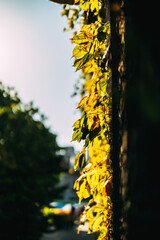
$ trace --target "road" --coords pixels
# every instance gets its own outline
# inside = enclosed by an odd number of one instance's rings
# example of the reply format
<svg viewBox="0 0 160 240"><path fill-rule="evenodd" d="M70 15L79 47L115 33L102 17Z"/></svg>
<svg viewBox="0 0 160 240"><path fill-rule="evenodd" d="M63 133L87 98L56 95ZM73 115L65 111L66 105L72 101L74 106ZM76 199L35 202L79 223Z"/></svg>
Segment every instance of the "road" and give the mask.
<svg viewBox="0 0 160 240"><path fill-rule="evenodd" d="M77 225L74 225L73 227L67 230L65 229L60 230L56 230L52 233L47 233L47 234L45 233L41 239L42 240L96 240L95 234L87 234L86 227L84 227L83 231L80 232L80 234L77 234Z"/></svg>

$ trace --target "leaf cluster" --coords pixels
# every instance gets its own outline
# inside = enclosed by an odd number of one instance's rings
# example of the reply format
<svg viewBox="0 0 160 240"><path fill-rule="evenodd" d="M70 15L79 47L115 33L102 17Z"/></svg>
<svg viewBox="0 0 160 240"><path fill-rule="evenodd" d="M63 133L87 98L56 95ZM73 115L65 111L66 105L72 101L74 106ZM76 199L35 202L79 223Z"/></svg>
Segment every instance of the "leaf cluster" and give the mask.
<svg viewBox="0 0 160 240"><path fill-rule="evenodd" d="M63 8L63 10L61 14L62 16L66 16L68 20L68 28L64 28L64 31L68 31L74 29L75 25L75 24L78 20L80 16L80 13L81 9L77 6L71 7L67 5L64 5Z"/></svg>
<svg viewBox="0 0 160 240"><path fill-rule="evenodd" d="M108 239L111 233L112 205L111 199L112 181L112 172L110 156L110 152L111 136L110 132L111 116L111 72L108 66L107 52L109 48L110 40L110 22L105 22L102 16L103 2L99 0L75 0L76 5L78 3L81 10L81 28L79 32L75 32L73 37L71 40L75 45L72 56L74 59L74 66L76 71L81 70L81 80L83 80L82 84L79 79L79 85L81 84L81 96L83 96L77 107L82 113L81 119L79 119L74 123L72 141L79 141L84 140L84 145L81 152L76 157L74 167L76 171L79 167L81 175L75 183L74 187L76 190L80 202L84 199L90 199L80 219L80 228L88 219L89 223L89 227L88 232L90 233L94 231L98 231L98 239ZM87 22L88 18L93 21ZM93 212L97 215L94 217Z"/></svg>
<svg viewBox="0 0 160 240"><path fill-rule="evenodd" d="M97 20L95 23L87 24L83 25L81 29L79 34L76 35L71 39L73 43L77 44L76 45L73 51L73 57L75 57L75 61L73 66L76 67L76 71L82 69L86 68L88 73L92 73L96 71L97 69L97 64L100 65L104 51L106 50L106 46L105 42L108 32L107 30L109 29L109 24L106 24L106 25L102 27Z"/></svg>

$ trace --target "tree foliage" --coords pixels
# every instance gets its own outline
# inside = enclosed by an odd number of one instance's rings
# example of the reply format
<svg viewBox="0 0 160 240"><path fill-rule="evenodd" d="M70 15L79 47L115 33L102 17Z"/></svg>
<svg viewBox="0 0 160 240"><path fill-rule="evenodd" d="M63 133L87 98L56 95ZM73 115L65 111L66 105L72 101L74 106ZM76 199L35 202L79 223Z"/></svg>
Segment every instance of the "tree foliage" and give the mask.
<svg viewBox="0 0 160 240"><path fill-rule="evenodd" d="M111 136L110 132L111 126L111 71L108 65L108 60L107 56L110 43L110 22L106 21L104 1L98 0L75 0L75 4L79 6L64 6L62 14L67 16L68 20L69 29L74 29L77 23L79 22L81 27L79 32L75 31L71 40L75 45L73 50L74 64L76 71L81 70L81 77L79 86L77 88L80 93L82 98L77 107L82 113L81 119L78 119L73 126L74 133L73 134L72 141L79 141L84 140L84 145L81 152L75 157L75 170L79 167L82 175L76 180L74 187L76 189L80 202L84 199L89 199L87 204L81 217L79 229L84 224L86 220L89 220L89 227L88 232L97 231L99 236L98 239L108 239L111 233L112 209L111 194L112 182L112 172L110 156L111 146ZM96 213L96 217L92 216L94 211ZM89 152L89 159L86 157Z"/></svg>
<svg viewBox="0 0 160 240"><path fill-rule="evenodd" d="M38 109L34 109L33 104L24 105L12 88L6 88L0 83L0 239L37 239L40 234L44 229L44 220L41 211L42 206L46 205L56 197L55 185L58 181L58 176L60 172L59 161L58 157L56 155L56 150L59 148L56 142L56 135L52 134L45 126L43 122L43 117L39 120L35 120L39 114L38 113Z"/></svg>

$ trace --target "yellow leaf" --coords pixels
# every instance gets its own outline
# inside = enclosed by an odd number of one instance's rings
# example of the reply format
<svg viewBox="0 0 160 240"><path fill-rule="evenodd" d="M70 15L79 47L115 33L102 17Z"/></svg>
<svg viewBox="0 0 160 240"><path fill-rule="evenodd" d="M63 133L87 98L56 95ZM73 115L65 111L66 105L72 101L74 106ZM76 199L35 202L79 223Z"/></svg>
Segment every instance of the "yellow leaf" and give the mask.
<svg viewBox="0 0 160 240"><path fill-rule="evenodd" d="M97 11L94 13L98 14L99 8L99 1L97 0L92 0L91 7L91 9L92 13L95 9Z"/></svg>
<svg viewBox="0 0 160 240"><path fill-rule="evenodd" d="M78 58L82 58L87 52L87 47L85 47L82 45L78 45L74 47L76 48L73 49L72 57Z"/></svg>
<svg viewBox="0 0 160 240"><path fill-rule="evenodd" d="M81 29L80 31L83 32L92 30L91 29L91 24L84 24Z"/></svg>
<svg viewBox="0 0 160 240"><path fill-rule="evenodd" d="M90 197L90 192L88 187L88 183L87 183L86 179L83 179L83 180L80 185L78 193L79 199L79 204L81 202L84 197L85 199L89 197Z"/></svg>
<svg viewBox="0 0 160 240"><path fill-rule="evenodd" d="M80 192L83 194L84 191L86 186L86 180L84 179L80 186Z"/></svg>
<svg viewBox="0 0 160 240"><path fill-rule="evenodd" d="M93 115L95 114L89 114L87 121L88 127L88 129L92 131L96 128L98 128L100 124L100 120L98 116L98 114Z"/></svg>
<svg viewBox="0 0 160 240"><path fill-rule="evenodd" d="M78 108L80 108L86 106L88 103L88 96L87 96L83 98L82 99L79 103L77 107Z"/></svg>
<svg viewBox="0 0 160 240"><path fill-rule="evenodd" d="M92 40L93 36L90 32L86 31L84 32L84 36L88 39Z"/></svg>
<svg viewBox="0 0 160 240"><path fill-rule="evenodd" d="M73 189L77 189L78 191L77 186L77 181L75 181Z"/></svg>
<svg viewBox="0 0 160 240"><path fill-rule="evenodd" d="M100 227L101 222L103 221L103 217L101 216L99 216L95 221L93 225L93 229L97 231L98 231L98 230Z"/></svg>
<svg viewBox="0 0 160 240"><path fill-rule="evenodd" d="M80 123L80 119L78 119L73 125L72 127L75 128L79 128Z"/></svg>
<svg viewBox="0 0 160 240"><path fill-rule="evenodd" d="M83 34L85 33L81 33L78 35L74 36L71 40L72 42L78 44L87 43L89 40L86 38L88 37Z"/></svg>
<svg viewBox="0 0 160 240"><path fill-rule="evenodd" d="M85 199L89 197L90 197L90 193L88 187L85 189L84 188L83 194L83 198L85 198Z"/></svg>
<svg viewBox="0 0 160 240"><path fill-rule="evenodd" d="M84 9L84 11L88 11L89 10L90 2L88 1L80 0L80 1L79 5L81 9Z"/></svg>

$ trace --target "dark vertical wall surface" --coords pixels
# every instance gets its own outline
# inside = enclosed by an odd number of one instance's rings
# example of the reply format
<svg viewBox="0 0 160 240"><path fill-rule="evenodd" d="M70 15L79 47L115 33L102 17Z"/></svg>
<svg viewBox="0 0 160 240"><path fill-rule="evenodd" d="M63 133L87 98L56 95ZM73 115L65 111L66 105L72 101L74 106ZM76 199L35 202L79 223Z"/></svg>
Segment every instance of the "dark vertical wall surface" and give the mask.
<svg viewBox="0 0 160 240"><path fill-rule="evenodd" d="M160 51L159 42L159 35L157 30L158 18L158 12L154 3L150 3L145 1L130 0L125 2L126 12L126 17L127 21L126 26L126 53L127 75L127 98L126 102L127 106L127 118L128 140L128 155L127 159L128 165L128 200L131 204L128 216L128 235L127 239L159 239L160 209L160 178L159 165L160 159L159 155L160 143L159 139L160 135L160 76L159 55Z"/></svg>
<svg viewBox="0 0 160 240"><path fill-rule="evenodd" d="M122 1L118 1L110 0L111 16L111 48L112 88L113 97L112 110L112 129L113 139L112 146L113 176L113 195L112 193L114 215L113 220L113 237L115 240L122 239L134 240L145 239L159 239L160 213L160 158L159 156L160 146L160 63L159 59L160 53L160 37L158 29L159 19L158 21L159 11L155 4L144 1L132 0L124 1L124 7ZM122 47L118 31L118 19L122 12L124 10L125 21L126 25L125 42L125 51L123 54ZM124 53L126 68L124 76L118 70L123 55ZM125 166L127 162L127 171Z"/></svg>

